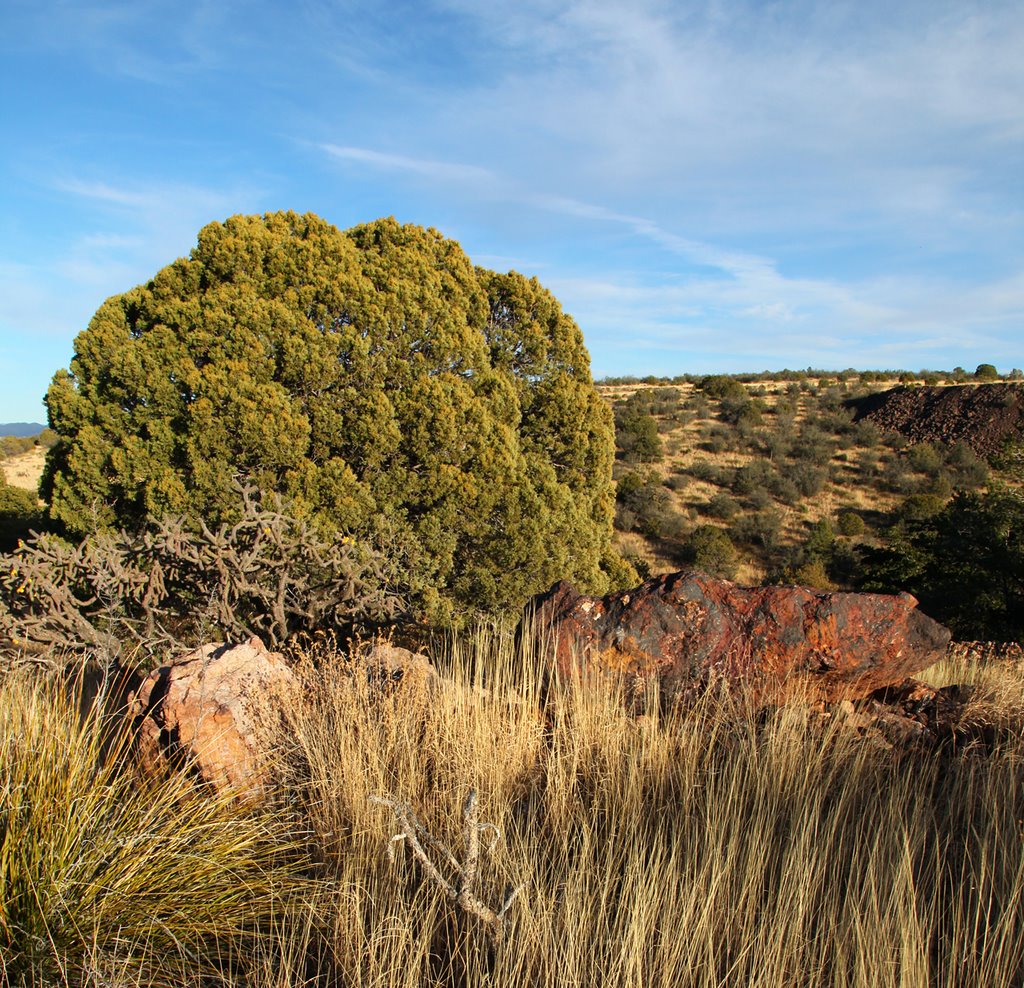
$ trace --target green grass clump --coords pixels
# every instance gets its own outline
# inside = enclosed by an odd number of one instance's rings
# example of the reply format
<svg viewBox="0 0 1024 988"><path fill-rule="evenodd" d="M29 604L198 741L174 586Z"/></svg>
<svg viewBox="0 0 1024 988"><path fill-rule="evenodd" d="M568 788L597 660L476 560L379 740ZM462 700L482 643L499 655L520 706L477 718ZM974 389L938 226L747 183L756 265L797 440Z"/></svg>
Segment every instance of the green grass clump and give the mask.
<svg viewBox="0 0 1024 988"><path fill-rule="evenodd" d="M297 896L308 893L292 828L230 796L199 798L185 774L145 781L126 769L129 735L94 708L82 716L76 696L59 682L18 675L0 682L0 984L193 984L200 975L234 969L252 958L251 945L294 907Z"/></svg>

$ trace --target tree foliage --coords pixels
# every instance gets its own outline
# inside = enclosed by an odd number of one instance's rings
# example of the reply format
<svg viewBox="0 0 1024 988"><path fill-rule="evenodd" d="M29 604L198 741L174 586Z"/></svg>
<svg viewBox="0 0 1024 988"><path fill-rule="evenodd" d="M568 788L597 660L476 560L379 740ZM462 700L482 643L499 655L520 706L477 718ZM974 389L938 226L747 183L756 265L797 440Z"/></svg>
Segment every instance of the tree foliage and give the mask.
<svg viewBox="0 0 1024 988"><path fill-rule="evenodd" d="M891 531L886 548L867 553L862 563L862 589L894 592L905 589L916 595L924 612L950 626L958 639L1024 640L1024 493L1010 489L994 489L984 493L959 491L941 510L910 517Z"/></svg>
<svg viewBox="0 0 1024 988"><path fill-rule="evenodd" d="M561 577L601 592L631 575L611 549L614 438L610 412L593 389L588 356L578 327L537 280L475 268L458 244L437 232L384 219L342 232L310 213L236 217L204 227L191 254L161 270L150 282L107 300L77 339L70 369L57 373L46 397L52 426L60 438L48 459L42 490L53 518L78 535L120 527L140 529L169 514L212 525L238 520L240 508L233 491L239 481L287 498L298 513L323 531L371 538L395 547L412 596L424 612L443 619L471 607L491 611L515 605Z"/></svg>
<svg viewBox="0 0 1024 988"><path fill-rule="evenodd" d="M32 529L38 529L42 526L43 518L37 499L29 492L7 483L2 471L0 471L0 552L7 552L13 549L20 540L27 538Z"/></svg>

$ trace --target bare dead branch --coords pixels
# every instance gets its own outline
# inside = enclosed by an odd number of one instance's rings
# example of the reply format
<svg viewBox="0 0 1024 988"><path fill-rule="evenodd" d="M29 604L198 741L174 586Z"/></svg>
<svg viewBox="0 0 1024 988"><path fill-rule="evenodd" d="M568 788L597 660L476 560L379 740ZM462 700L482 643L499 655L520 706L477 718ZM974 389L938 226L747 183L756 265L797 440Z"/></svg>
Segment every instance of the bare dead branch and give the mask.
<svg viewBox="0 0 1024 988"><path fill-rule="evenodd" d="M226 640L258 636L275 648L297 632L368 626L396 615L402 602L389 588L393 581L385 555L363 539L324 537L304 520L290 515L280 499L263 500L252 486L237 485L242 516L231 525L188 524L181 518L162 519L142 533L100 533L75 546L48 534L35 536L13 553L0 557L0 645L7 640L0 666L20 661L20 656L47 650L100 653L114 660L125 651L153 656L179 644L197 629L215 630Z"/></svg>
<svg viewBox="0 0 1024 988"><path fill-rule="evenodd" d="M504 920L510 906L524 886L506 886L501 904L496 910L488 906L475 891L479 869L480 835L484 830L494 830L495 836L487 850L492 851L500 837L500 830L491 823L479 824L476 791L471 789L463 805L465 833L465 856L462 862L420 823L410 805L394 799L373 795L369 796L370 802L390 808L398 822L400 830L389 842L388 853L393 856L395 843L405 842L426 873L442 890L448 899L483 923L489 940L496 946L502 942L505 931ZM433 850L454 875L451 879L445 877L440 868L427 853L427 848Z"/></svg>

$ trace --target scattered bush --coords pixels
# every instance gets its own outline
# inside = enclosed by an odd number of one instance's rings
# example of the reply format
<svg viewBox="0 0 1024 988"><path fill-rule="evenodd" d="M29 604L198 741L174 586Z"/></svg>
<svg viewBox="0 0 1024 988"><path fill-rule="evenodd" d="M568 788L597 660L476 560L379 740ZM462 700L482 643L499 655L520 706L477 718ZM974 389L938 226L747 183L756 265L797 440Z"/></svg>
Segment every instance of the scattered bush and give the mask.
<svg viewBox="0 0 1024 988"><path fill-rule="evenodd" d="M41 531L45 523L45 517L36 497L29 492L6 483L0 471L0 554L12 551L21 540L27 539L32 531Z"/></svg>
<svg viewBox="0 0 1024 988"><path fill-rule="evenodd" d="M758 490L771 489L777 478L776 472L770 463L763 460L756 460L738 469L733 478L732 489L739 495L749 495Z"/></svg>
<svg viewBox="0 0 1024 988"><path fill-rule="evenodd" d="M724 375L712 375L702 378L696 387L710 398L723 399L728 397L746 399L747 395L746 389L737 379Z"/></svg>
<svg viewBox="0 0 1024 988"><path fill-rule="evenodd" d="M835 443L831 438L815 426L806 424L802 429L794 448L794 455L797 459L820 466L827 464L831 459L835 450Z"/></svg>
<svg viewBox="0 0 1024 988"><path fill-rule="evenodd" d="M651 463L661 461L664 457L663 445L659 434L658 423L650 414L630 410L616 417L616 441L627 461L635 463Z"/></svg>
<svg viewBox="0 0 1024 988"><path fill-rule="evenodd" d="M783 476L794 484L803 497L812 497L821 492L828 477L828 472L820 466L815 466L811 462L799 460L783 469Z"/></svg>
<svg viewBox="0 0 1024 988"><path fill-rule="evenodd" d="M740 510L740 505L734 498L723 492L713 495L706 508L707 513L713 517L728 521L736 517Z"/></svg>
<svg viewBox="0 0 1024 988"><path fill-rule="evenodd" d="M694 530L686 541L682 555L683 561L713 576L731 580L738 569L738 554L727 534L722 529L712 525L703 525Z"/></svg>
<svg viewBox="0 0 1024 988"><path fill-rule="evenodd" d="M688 474L674 473L664 479L663 484L672 491L678 492L684 490L691 485L692 479Z"/></svg>
<svg viewBox="0 0 1024 988"><path fill-rule="evenodd" d="M698 480L718 486L725 487L731 486L735 474L730 469L713 464L709 460L695 459L691 465L690 470L691 475Z"/></svg>
<svg viewBox="0 0 1024 988"><path fill-rule="evenodd" d="M864 419L854 424L852 436L856 445L871 449L880 443L882 436L881 430L874 422Z"/></svg>
<svg viewBox="0 0 1024 988"><path fill-rule="evenodd" d="M885 548L866 555L861 583L864 589L886 591L908 590L919 599L922 610L951 627L957 639L1024 640L1024 494L1017 490L996 489L983 494L959 491L945 506L925 501L921 511L911 512L905 502L903 513L905 524L894 529Z"/></svg>
<svg viewBox="0 0 1024 988"><path fill-rule="evenodd" d="M651 539L676 538L682 533L683 521L673 507L671 496L654 473L642 474L631 471L618 480L617 496L616 527L621 531L637 531Z"/></svg>
<svg viewBox="0 0 1024 988"><path fill-rule="evenodd" d="M933 517L942 511L949 497L944 497L931 493L920 493L908 496L903 501L898 510L898 517L908 522L920 522Z"/></svg>
<svg viewBox="0 0 1024 988"><path fill-rule="evenodd" d="M851 510L839 511L837 518L837 524L839 533L844 536L849 537L855 537L864 533L865 529L865 523L861 515L855 511Z"/></svg>
<svg viewBox="0 0 1024 988"><path fill-rule="evenodd" d="M742 515L732 524L731 531L735 539L740 542L759 547L768 552L773 551L777 546L782 527L782 516L775 509L767 509L756 513Z"/></svg>
<svg viewBox="0 0 1024 988"><path fill-rule="evenodd" d="M915 471L935 476L943 466L943 458L937 449L930 443L922 442L911 447L907 454L911 466Z"/></svg>

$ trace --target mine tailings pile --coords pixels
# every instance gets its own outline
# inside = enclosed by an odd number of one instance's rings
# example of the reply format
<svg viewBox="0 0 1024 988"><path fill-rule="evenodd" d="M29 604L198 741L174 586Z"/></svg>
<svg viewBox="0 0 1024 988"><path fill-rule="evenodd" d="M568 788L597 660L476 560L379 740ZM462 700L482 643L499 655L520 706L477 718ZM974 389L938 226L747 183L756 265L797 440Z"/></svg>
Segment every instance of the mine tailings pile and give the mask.
<svg viewBox="0 0 1024 988"><path fill-rule="evenodd" d="M853 410L855 421L869 420L886 432L898 432L912 445L924 442L939 442L952 446L962 442L980 456L988 457L1001 450L1006 442L1024 436L1024 385L1013 383L938 387L918 386L903 386L848 401L847 406Z"/></svg>

